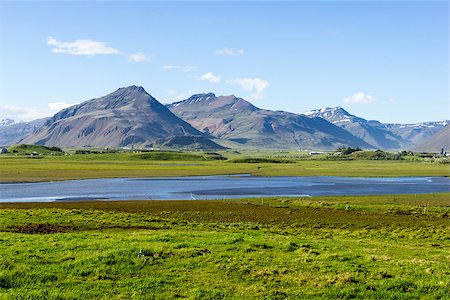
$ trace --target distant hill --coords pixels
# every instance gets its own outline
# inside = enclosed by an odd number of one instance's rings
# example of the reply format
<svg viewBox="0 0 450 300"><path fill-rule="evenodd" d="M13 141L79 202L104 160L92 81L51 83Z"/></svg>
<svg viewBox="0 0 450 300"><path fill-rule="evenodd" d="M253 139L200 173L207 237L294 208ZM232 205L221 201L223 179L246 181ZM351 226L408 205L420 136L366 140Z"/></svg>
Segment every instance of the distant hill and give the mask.
<svg viewBox="0 0 450 300"><path fill-rule="evenodd" d="M8 148L9 153L15 153L23 155L25 154L29 155L34 153L41 154L52 154L61 155L65 153L59 148L57 147L50 147L35 145L19 144Z"/></svg>
<svg viewBox="0 0 450 300"><path fill-rule="evenodd" d="M81 103L62 110L49 119L35 132L23 139L21 143L32 144L83 147L81 146L107 147L145 146L150 147L175 137L204 137L204 135L189 124L179 118L145 91L142 87L132 86L121 88L110 94ZM202 148L201 143L205 140L208 149L215 148L223 148L206 138L198 140L190 139L196 148Z"/></svg>
<svg viewBox="0 0 450 300"><path fill-rule="evenodd" d="M50 118L45 118L27 122L23 122L15 123L15 122L7 126L0 127L0 146L13 145L19 143L23 139L31 134L35 132L47 122Z"/></svg>
<svg viewBox="0 0 450 300"><path fill-rule="evenodd" d="M4 119L0 119L0 128L6 127L11 125L15 124L15 121L11 119L7 118L2 118Z"/></svg>
<svg viewBox="0 0 450 300"><path fill-rule="evenodd" d="M410 124L383 124L386 129L400 136L404 139L410 141L414 145L418 145L420 144L434 135L450 123L447 119L446 121L426 122Z"/></svg>
<svg viewBox="0 0 450 300"><path fill-rule="evenodd" d="M194 95L187 99L167 105L170 110L199 130L213 137L234 142L236 145L277 149L289 148L326 149L335 149L341 146L357 146L363 148L374 148L361 139L321 118L313 118L288 112L267 110L258 108L243 99L233 96L217 96L212 93Z"/></svg>
<svg viewBox="0 0 450 300"><path fill-rule="evenodd" d="M414 148L414 150L418 151L431 152L440 152L442 148L449 153L450 151L450 124L447 124L447 125L434 135Z"/></svg>
<svg viewBox="0 0 450 300"><path fill-rule="evenodd" d="M322 109L313 110L303 113L306 115L312 117L320 117L346 130L352 134L362 139L376 148L389 150L396 149L406 149L412 147L412 143L401 136L389 130L381 123L377 121L369 121L351 114L341 107L337 107L331 108L327 107Z"/></svg>

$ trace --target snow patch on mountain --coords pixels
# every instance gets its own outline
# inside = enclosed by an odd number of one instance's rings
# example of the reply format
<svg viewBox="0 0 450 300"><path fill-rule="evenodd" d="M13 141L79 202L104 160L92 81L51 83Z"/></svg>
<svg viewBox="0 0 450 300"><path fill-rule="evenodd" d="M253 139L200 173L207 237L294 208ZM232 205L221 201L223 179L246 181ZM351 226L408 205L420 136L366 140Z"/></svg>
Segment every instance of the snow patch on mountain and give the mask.
<svg viewBox="0 0 450 300"><path fill-rule="evenodd" d="M0 128L10 126L16 123L14 120L6 118L2 118L1 120L0 118Z"/></svg>

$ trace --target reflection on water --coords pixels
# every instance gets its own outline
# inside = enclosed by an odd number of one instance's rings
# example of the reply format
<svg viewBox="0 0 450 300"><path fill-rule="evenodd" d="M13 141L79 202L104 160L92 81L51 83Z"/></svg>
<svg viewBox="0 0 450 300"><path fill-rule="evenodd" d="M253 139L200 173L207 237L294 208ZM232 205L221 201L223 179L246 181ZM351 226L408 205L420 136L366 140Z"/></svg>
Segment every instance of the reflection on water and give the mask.
<svg viewBox="0 0 450 300"><path fill-rule="evenodd" d="M412 177L378 178L326 177L261 177L245 175L231 175L229 176L202 176L163 178L114 178L35 183L0 184L0 202L12 202L33 201L38 202L55 201L104 200L158 200L216 199L250 197L291 196L354 195L431 193L436 192L450 192L450 178L442 177Z"/></svg>

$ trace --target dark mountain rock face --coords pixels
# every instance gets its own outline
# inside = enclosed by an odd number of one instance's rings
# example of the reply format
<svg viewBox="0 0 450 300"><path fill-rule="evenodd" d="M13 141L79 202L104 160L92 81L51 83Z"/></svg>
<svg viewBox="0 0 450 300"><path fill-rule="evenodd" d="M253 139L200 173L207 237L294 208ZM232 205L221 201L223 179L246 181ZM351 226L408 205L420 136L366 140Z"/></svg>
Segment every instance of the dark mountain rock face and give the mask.
<svg viewBox="0 0 450 300"><path fill-rule="evenodd" d="M162 139L179 136L203 136L203 134L184 121L179 118L145 91L142 87L131 86L125 88L121 88L114 92L102 97L90 100L62 110L49 119L38 131L22 140L23 143L46 145L71 146L121 147L134 145L149 146Z"/></svg>
<svg viewBox="0 0 450 300"><path fill-rule="evenodd" d="M340 146L356 146L367 148L371 146L362 140L352 135L346 131L320 118L311 118L301 115L280 111L273 111L261 109L242 99L234 96L222 96L218 97L211 93L194 95L188 99L167 105L170 110L199 130L217 138L224 139L243 145L276 149L291 148L309 148L334 149Z"/></svg>

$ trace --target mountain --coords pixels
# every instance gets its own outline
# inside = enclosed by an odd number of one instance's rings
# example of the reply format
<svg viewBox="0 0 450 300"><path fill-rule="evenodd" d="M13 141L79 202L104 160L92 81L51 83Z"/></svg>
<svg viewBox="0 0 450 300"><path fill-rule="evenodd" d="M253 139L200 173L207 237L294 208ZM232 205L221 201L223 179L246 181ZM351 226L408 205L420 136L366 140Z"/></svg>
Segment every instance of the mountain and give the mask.
<svg viewBox="0 0 450 300"><path fill-rule="evenodd" d="M411 124L384 124L385 128L389 130L395 134L400 136L404 139L410 141L413 145L418 145L430 138L450 123L450 121L446 120L445 121L431 122L427 122Z"/></svg>
<svg viewBox="0 0 450 300"><path fill-rule="evenodd" d="M27 122L12 123L11 125L0 127L0 146L10 145L18 144L21 140L37 131L49 118L45 118Z"/></svg>
<svg viewBox="0 0 450 300"><path fill-rule="evenodd" d="M131 86L125 88L121 88L105 96L89 100L62 110L46 121L44 125L35 133L23 139L21 143L44 145L71 146L78 147L84 146L105 147L148 146L159 145L174 137L190 137L197 147L199 142L192 137L205 136L189 124L176 116L168 109L145 91L142 87ZM214 144L219 148L223 148L210 140L208 145ZM188 138L184 142L188 142Z"/></svg>
<svg viewBox="0 0 450 300"><path fill-rule="evenodd" d="M369 144L321 118L313 118L282 111L272 111L258 108L245 100L234 96L217 96L212 93L194 95L187 99L167 105L170 110L199 130L213 137L227 140L232 142L236 145L278 149L289 148L334 149L341 146L356 146L364 148L372 148Z"/></svg>
<svg viewBox="0 0 450 300"><path fill-rule="evenodd" d="M434 135L417 146L416 146L414 150L418 151L431 152L440 152L442 148L449 153L450 151L450 124L447 124L446 126L439 131Z"/></svg>
<svg viewBox="0 0 450 300"><path fill-rule="evenodd" d="M400 135L391 131L383 124L377 121L371 120L370 121L353 115L349 113L341 107L337 107L331 108L327 107L321 109L313 110L303 113L310 117L320 117L348 131L353 135L362 139L368 143L379 149L394 150L410 148L414 145L409 139L404 138Z"/></svg>
<svg viewBox="0 0 450 300"><path fill-rule="evenodd" d="M11 125L15 124L15 121L11 119L5 118L4 119L0 119L0 128L6 127Z"/></svg>

